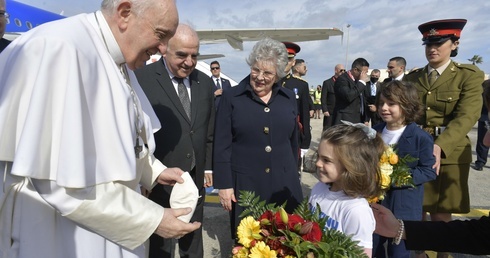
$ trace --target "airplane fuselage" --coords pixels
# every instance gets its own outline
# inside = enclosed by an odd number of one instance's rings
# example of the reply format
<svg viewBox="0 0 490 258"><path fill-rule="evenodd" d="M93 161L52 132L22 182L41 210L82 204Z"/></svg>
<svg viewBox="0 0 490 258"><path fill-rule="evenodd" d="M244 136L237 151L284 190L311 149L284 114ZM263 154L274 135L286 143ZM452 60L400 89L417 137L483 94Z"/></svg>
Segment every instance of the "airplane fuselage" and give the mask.
<svg viewBox="0 0 490 258"><path fill-rule="evenodd" d="M6 33L20 33L25 32L37 26L47 22L65 18L65 16L54 13L31 6L16 1L10 0L6 0L6 7L10 17L8 18L6 28Z"/></svg>

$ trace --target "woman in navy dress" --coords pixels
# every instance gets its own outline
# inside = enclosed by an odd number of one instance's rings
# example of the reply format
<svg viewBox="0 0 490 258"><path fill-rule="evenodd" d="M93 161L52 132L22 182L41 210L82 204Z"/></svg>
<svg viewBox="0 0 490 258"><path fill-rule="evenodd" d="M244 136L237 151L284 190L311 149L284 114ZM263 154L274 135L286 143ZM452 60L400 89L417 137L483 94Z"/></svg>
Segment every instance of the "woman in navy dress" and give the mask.
<svg viewBox="0 0 490 258"><path fill-rule="evenodd" d="M240 220L239 215L244 209L236 204L241 190L253 191L258 196L270 203L282 204L287 201L286 210L291 213L303 199L299 177L297 171L298 149L297 105L294 93L290 90L282 87L277 83L285 74L285 69L288 59L287 53L284 44L266 37L256 44L247 60L251 70L249 75L236 86L223 93L217 113L214 138L213 177L214 187L219 190L220 202L224 209L230 211L232 238L236 238L236 230Z"/></svg>

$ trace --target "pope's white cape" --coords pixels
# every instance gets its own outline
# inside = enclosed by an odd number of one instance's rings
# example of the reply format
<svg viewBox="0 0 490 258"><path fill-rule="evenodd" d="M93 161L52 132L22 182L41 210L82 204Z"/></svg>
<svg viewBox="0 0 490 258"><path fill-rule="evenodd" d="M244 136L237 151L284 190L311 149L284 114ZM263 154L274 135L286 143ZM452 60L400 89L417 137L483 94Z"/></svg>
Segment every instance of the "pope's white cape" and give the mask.
<svg viewBox="0 0 490 258"><path fill-rule="evenodd" d="M49 29L50 25L42 26L16 39L11 47L5 50L0 61L0 103L0 160L15 162L11 174L33 178L55 180L58 185L78 188L117 180L128 181L136 179L134 149L136 132L134 124L135 116L132 99L120 73L99 37L87 22L81 23L79 19L86 19L87 14L65 20L59 24L64 24L65 28ZM156 117L144 94L140 99L143 107L150 106L144 113ZM129 71L133 86L137 92L142 93L133 72ZM77 35L58 37L58 33L83 34L89 35L81 40ZM148 129L147 136L153 137L149 119L145 119ZM152 138L148 143L151 153L154 148L154 143ZM152 119L153 124L158 123L158 119Z"/></svg>
<svg viewBox="0 0 490 258"><path fill-rule="evenodd" d="M135 125L136 117L130 92L119 70L93 25L94 14L82 14L73 17L42 25L18 38L0 55L0 167L6 176L0 192L0 257L144 257L144 250L142 244L156 228L163 216L163 208L137 193L140 184L150 188L164 167L152 154L154 150L153 131L160 126L132 71L129 75L142 107L138 126L144 129L143 137L149 148L149 154L143 160L136 160L134 150L136 130ZM58 201L71 197L70 190L82 195L85 188L87 192L76 210L62 214L63 202ZM52 182L58 192L67 192L61 198L34 188L30 181Z"/></svg>

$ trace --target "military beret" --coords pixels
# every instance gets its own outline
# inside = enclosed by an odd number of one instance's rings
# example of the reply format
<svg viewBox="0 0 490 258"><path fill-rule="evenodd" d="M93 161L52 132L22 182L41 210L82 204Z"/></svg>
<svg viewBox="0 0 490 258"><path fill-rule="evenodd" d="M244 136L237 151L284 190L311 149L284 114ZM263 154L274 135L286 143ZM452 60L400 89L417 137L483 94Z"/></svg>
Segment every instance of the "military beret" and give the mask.
<svg viewBox="0 0 490 258"><path fill-rule="evenodd" d="M442 43L451 38L460 38L461 32L467 21L466 19L447 19L445 20L438 20L432 21L422 24L418 26L419 31L421 32L423 36L422 40L424 45L429 44Z"/></svg>
<svg viewBox="0 0 490 258"><path fill-rule="evenodd" d="M301 48L297 44L290 42L282 42L286 47L288 53L288 57L293 57L298 53L299 53Z"/></svg>

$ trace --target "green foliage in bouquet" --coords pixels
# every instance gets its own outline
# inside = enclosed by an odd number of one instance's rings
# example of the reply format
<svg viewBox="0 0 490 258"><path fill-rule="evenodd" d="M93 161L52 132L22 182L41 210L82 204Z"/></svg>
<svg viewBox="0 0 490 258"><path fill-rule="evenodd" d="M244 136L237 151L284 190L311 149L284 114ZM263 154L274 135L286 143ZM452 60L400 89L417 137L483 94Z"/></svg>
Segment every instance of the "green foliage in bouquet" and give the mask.
<svg viewBox="0 0 490 258"><path fill-rule="evenodd" d="M240 216L243 218L237 231L239 246L234 247L233 252L233 258L250 257L314 257L357 258L368 257L364 253L362 247L358 246L358 242L353 240L348 236L341 232L334 229L329 229L325 227L328 217L323 215L318 204L315 210L311 211L308 204L308 199L303 200L301 204L296 208L293 214L286 213L284 209L285 204L278 206L274 204L267 204L252 192L248 191L240 191L239 201L238 204L246 209Z"/></svg>

